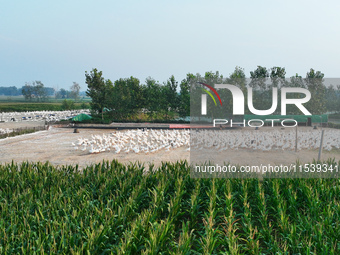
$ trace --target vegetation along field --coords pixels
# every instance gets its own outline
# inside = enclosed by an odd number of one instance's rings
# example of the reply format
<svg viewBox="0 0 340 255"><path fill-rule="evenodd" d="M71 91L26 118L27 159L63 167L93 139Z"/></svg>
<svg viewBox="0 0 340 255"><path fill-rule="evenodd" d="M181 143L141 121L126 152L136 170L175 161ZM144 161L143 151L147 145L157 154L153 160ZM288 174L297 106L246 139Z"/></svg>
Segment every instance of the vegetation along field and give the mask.
<svg viewBox="0 0 340 255"><path fill-rule="evenodd" d="M71 101L65 100L65 102L61 102L59 103L55 102L45 103L31 102L33 103L25 102L0 102L0 112L17 112L36 111L58 111L65 110L78 109L82 109L89 108L89 105L86 103L74 103Z"/></svg>
<svg viewBox="0 0 340 255"><path fill-rule="evenodd" d="M340 250L339 202L340 198L339 179L266 179L261 182L257 179L191 179L187 162L165 163L155 171L151 168L147 173L143 166L138 164L125 166L115 161L90 166L84 169L82 173L78 172L76 167L64 166L57 169L49 164L31 163L0 165L0 218L0 254L43 254L81 254L87 251L91 254L339 254Z"/></svg>

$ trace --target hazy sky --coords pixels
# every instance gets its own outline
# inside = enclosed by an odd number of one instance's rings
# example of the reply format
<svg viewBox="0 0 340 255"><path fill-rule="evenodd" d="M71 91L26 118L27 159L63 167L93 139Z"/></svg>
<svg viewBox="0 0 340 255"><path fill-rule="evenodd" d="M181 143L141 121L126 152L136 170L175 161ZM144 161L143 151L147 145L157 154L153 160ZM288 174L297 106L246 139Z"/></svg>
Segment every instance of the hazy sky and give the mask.
<svg viewBox="0 0 340 255"><path fill-rule="evenodd" d="M172 0L138 1L134 0L118 1L106 0L92 1L86 0L58 1L18 0L14 1L0 0L0 86L22 86L27 82L40 79L47 87L69 88L75 80L81 85L82 90L86 90L85 72L96 68L102 71L105 78L113 80L134 76L144 82L146 77L150 76L161 82L165 81L173 74L178 81L183 80L188 72L204 74L205 71L218 71L225 76L229 75L236 66L244 67L246 76L259 65L269 68L275 66L285 66L288 78L296 73L304 76L310 68L322 71L326 77L339 77L340 73L340 1L330 1L293 0L285 1L264 0L254 1L206 1Z"/></svg>

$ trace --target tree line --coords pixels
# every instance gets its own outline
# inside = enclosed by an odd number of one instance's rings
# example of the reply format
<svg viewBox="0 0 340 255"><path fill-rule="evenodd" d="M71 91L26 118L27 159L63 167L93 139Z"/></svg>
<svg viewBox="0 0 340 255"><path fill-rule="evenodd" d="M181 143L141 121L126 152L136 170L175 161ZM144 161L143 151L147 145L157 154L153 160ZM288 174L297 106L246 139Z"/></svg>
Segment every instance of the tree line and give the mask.
<svg viewBox="0 0 340 255"><path fill-rule="evenodd" d="M53 88L49 87L45 87L41 81L36 80L32 82L26 82L24 86L20 88L15 87L17 86L4 87L0 87L0 95L9 96L19 96L23 95L26 100L31 101L47 101L49 97L53 96L57 99L72 99L76 100L79 99L80 93L80 85L74 81L69 91L63 88L57 91Z"/></svg>
<svg viewBox="0 0 340 255"><path fill-rule="evenodd" d="M39 81L35 81L37 82L33 82L38 86L34 87L36 88L34 91L31 84L27 85L27 84L22 87L18 88L16 86L4 87L5 86L0 87L0 95L9 96L20 96L25 94L26 93L31 92L34 94L38 94L44 96L44 95L49 96L53 96L55 92L55 91L53 88L49 87L43 87L43 91L41 91ZM32 88L32 90L31 91L28 89Z"/></svg>
<svg viewBox="0 0 340 255"><path fill-rule="evenodd" d="M183 80L180 84L178 93L178 83L172 75L167 81L162 84L150 77L147 78L145 84L141 84L138 78L133 77L117 79L114 83L109 79L104 79L101 71L94 69L90 73L86 72L85 74L88 87L86 94L92 99L91 108L103 116L104 112L112 119L127 119L132 117L139 113L147 114L152 119L162 118L163 119L169 119L173 117L175 112L183 116L189 115L190 106L189 85Z"/></svg>
<svg viewBox="0 0 340 255"><path fill-rule="evenodd" d="M250 78L246 78L244 69L240 67L236 67L234 71L227 77L223 77L218 71L214 72L205 72L205 75L188 73L182 81L178 82L173 75L166 81L161 83L150 77L148 77L143 85L136 77L121 78L113 82L109 79L104 79L102 72L95 68L89 72L85 72L86 83L88 87L86 93L92 99L91 106L92 110L100 114L103 119L104 114L113 119L121 120L129 118L139 113L143 113L155 118L161 114L161 118L165 119L174 117L175 115L183 117L190 115L190 109L192 114L199 114L200 108L200 100L203 86L198 82L202 82L213 86L215 84L232 84L237 86L244 92L245 98L245 102L247 102L247 87L252 87L253 91L252 99L254 107L259 110L265 110L271 108L272 102L272 87L282 88L283 87L299 87L308 89L312 95L311 100L304 106L313 114L322 114L328 112L340 112L340 84L335 84L325 87L324 80L324 75L321 71L309 70L304 78L297 74L287 79L285 67L273 67L268 69L259 65L255 70L250 72ZM227 90L219 90L219 94L225 98L224 102L225 112L232 113L232 94ZM287 105L287 114L302 114L296 106L292 105ZM221 112L219 106L215 107L209 107L214 105L214 100L208 97L208 109L212 111ZM304 95L294 94L289 98L300 97L304 97ZM280 114L280 107L272 114ZM280 90L279 89L278 102L280 106ZM246 114L250 114L249 110L246 108Z"/></svg>
<svg viewBox="0 0 340 255"><path fill-rule="evenodd" d="M225 78L217 72L213 73L207 72L204 77L197 75L191 85L191 116L201 116L201 103L202 85L197 82L204 82L208 84L232 84L241 89L245 97L245 102L248 102L248 97L247 88L252 87L252 95L250 99L255 109L260 110L266 110L271 109L273 102L272 88L278 88L277 98L278 100L278 106L272 114L281 115L281 92L280 88L287 87L296 87L308 89L311 94L311 99L304 105L312 115L317 115L332 112L340 112L340 84L325 85L324 74L320 71L316 71L311 68L306 74L305 78L297 74L294 76L287 78L285 68L281 67L275 67L268 69L259 65L255 70L250 72L250 78L246 78L243 68L236 67L234 71L229 77ZM216 118L220 118L232 117L233 107L233 100L231 92L227 90L219 90L218 92L223 102L223 106L218 105L214 108L214 103L212 99L208 97L207 104L207 116ZM287 104L287 115L300 115L303 113L294 105ZM305 94L295 93L288 93L286 98L304 98ZM247 107L244 114L252 114Z"/></svg>

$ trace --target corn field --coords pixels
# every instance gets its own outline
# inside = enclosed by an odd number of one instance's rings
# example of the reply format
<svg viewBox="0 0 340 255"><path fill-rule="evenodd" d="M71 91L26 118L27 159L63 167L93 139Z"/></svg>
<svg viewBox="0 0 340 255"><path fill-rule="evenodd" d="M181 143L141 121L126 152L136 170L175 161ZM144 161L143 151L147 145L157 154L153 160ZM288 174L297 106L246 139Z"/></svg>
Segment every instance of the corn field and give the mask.
<svg viewBox="0 0 340 255"><path fill-rule="evenodd" d="M156 169L137 163L125 166L115 161L90 166L80 171L77 166L54 167L48 163L35 163L9 164L0 166L0 254L172 254L340 254L340 181L336 179L265 179L261 182L257 179L198 179L190 178L190 169L187 162L167 163Z"/></svg>

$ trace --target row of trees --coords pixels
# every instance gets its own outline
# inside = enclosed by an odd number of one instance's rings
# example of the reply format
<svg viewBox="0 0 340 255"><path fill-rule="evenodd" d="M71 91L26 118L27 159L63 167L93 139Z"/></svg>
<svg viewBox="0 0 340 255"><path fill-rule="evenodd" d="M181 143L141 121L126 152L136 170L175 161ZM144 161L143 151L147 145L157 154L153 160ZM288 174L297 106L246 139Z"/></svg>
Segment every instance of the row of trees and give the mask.
<svg viewBox="0 0 340 255"><path fill-rule="evenodd" d="M255 93L254 100L262 109L266 109L270 108L272 102L271 89L273 87L281 88L284 87L299 87L308 89L312 95L311 100L304 106L313 114L320 114L325 113L328 111L336 111L336 98L332 99L327 97L333 90L336 97L335 89L340 92L339 84L336 88L332 85L326 87L324 83L324 75L322 72L311 69L306 74L305 78L297 74L289 79L285 77L286 73L285 68L279 67L274 67L269 70L259 65L256 70L250 73L250 80L249 85L255 89ZM288 105L287 109L290 114L300 114L298 108L293 105ZM298 98L303 95L293 94L289 98ZM279 92L279 104L280 102L280 90ZM275 114L279 114L278 109ZM263 98L263 100L259 100L259 98ZM328 102L332 102L332 104L326 103Z"/></svg>
<svg viewBox="0 0 340 255"><path fill-rule="evenodd" d="M124 119L137 113L140 111L146 112L152 115L157 113L161 113L168 117L174 112L179 112L182 116L189 115L190 104L189 89L187 83L183 80L180 85L180 93L177 92L178 87L178 83L172 75L163 85L150 77L146 79L146 84L140 84L140 81L134 77L116 80L114 83L109 79L105 80L101 71L94 69L89 73L86 72L86 83L88 86L87 95L92 98L91 106L93 110L97 111L103 115L105 109L113 119Z"/></svg>
<svg viewBox="0 0 340 255"><path fill-rule="evenodd" d="M276 109L272 114L281 115L281 92L280 88L285 87L299 87L308 89L312 95L310 101L303 105L313 114L322 114L328 112L333 112L340 111L340 86L335 86L331 85L326 87L324 83L324 74L311 68L304 79L297 74L289 79L285 77L285 69L280 67L274 67L269 70L259 65L256 70L250 72L250 78L247 79L242 68L236 67L234 71L229 77L225 78L217 72L213 73L207 72L204 77L197 75L191 84L191 116L195 116L200 117L201 113L201 98L203 86L197 82L203 82L209 84L231 84L235 85L241 89L245 97L245 102L248 102L248 98L247 87L252 87L252 93L251 101L256 110L266 110L271 109L273 102L272 87L278 88L278 96L277 94L278 103ZM217 104L215 107L215 103L209 96L207 100L207 117L221 118L232 117L233 107L233 99L230 90L217 90L222 100L223 106ZM302 114L300 110L294 105L287 105L287 114L298 115ZM293 93L288 93L287 98L304 98L305 94ZM252 114L246 106L245 108L245 114Z"/></svg>
<svg viewBox="0 0 340 255"><path fill-rule="evenodd" d="M116 119L124 119L139 112L146 112L150 114L158 113L162 113L168 116L172 113L177 113L181 116L190 116L190 107L193 115L200 112L200 103L203 85L199 84L200 81L210 85L226 83L235 85L243 91L247 101L247 86L253 87L253 104L256 109L261 110L265 110L271 108L272 102L272 87L282 88L283 87L299 87L306 88L312 93L312 99L304 106L313 114L320 114L328 112L340 112L340 85L333 85L326 87L324 83L324 74L311 68L307 73L305 79L297 74L287 80L285 68L281 67L275 67L268 69L259 65L254 71L250 72L250 78L247 79L243 69L238 67L226 78L218 72L206 72L204 76L197 74L195 75L190 73L178 84L173 75L165 82L161 84L150 77L146 79L145 84L141 84L137 78L133 77L117 80L113 83L110 79L105 80L101 72L96 69L85 73L86 81L88 88L86 94L92 98L91 108L103 115L106 110L110 116ZM232 98L231 93L227 90L219 90L218 93L224 98L223 103L223 112L232 113ZM214 101L208 96L208 109L216 112L221 111L220 106L214 107ZM287 114L301 114L300 110L293 105L288 105L287 110ZM304 95L297 94L293 94L289 97L304 97ZM278 107L274 114L280 114L280 107ZM280 89L278 97L279 100L278 105L280 105ZM250 113L246 107L246 114Z"/></svg>
<svg viewBox="0 0 340 255"><path fill-rule="evenodd" d="M0 95L11 96L17 96L24 95L25 99L30 101L34 100L39 101L46 101L48 97L55 96L56 99L71 99L78 100L80 93L80 85L74 81L69 90L61 89L57 91L53 88L49 87L45 87L41 81L34 81L32 82L26 82L22 88L18 88L14 86L8 87L0 87Z"/></svg>
<svg viewBox="0 0 340 255"><path fill-rule="evenodd" d="M45 88L43 83L40 81L34 81L31 83L26 83L24 87L23 85L22 92L23 96L24 94L25 99L30 100L35 99L38 101L44 101L47 99L48 95L46 88Z"/></svg>
<svg viewBox="0 0 340 255"><path fill-rule="evenodd" d="M70 90L61 89L55 93L55 98L58 99L71 99L78 100L80 95L80 85L78 83L74 82L73 81L73 85L70 88Z"/></svg>
<svg viewBox="0 0 340 255"><path fill-rule="evenodd" d="M26 100L33 101L33 100L38 101L46 101L49 97L53 96L57 99L63 98L62 99L71 98L75 100L79 99L80 87L78 83L74 82L70 88L70 92L64 89L60 89L59 91L55 91L55 89L50 87L45 87L41 81L35 81L31 82L26 82L24 86L20 90L15 87L0 87L0 94L4 95L13 96L23 95Z"/></svg>
<svg viewBox="0 0 340 255"><path fill-rule="evenodd" d="M26 83L24 87L18 88L16 86L4 87L0 87L0 95L9 96L16 96L27 95L27 99L30 99L29 93L31 93L31 98L33 98L36 94L39 98L47 96L53 96L54 94L54 89L49 87L44 87L44 85L39 81L35 81L31 83Z"/></svg>
<svg viewBox="0 0 340 255"><path fill-rule="evenodd" d="M9 96L17 96L22 95L22 88L18 88L14 86L9 86L11 87L0 87L0 95Z"/></svg>

